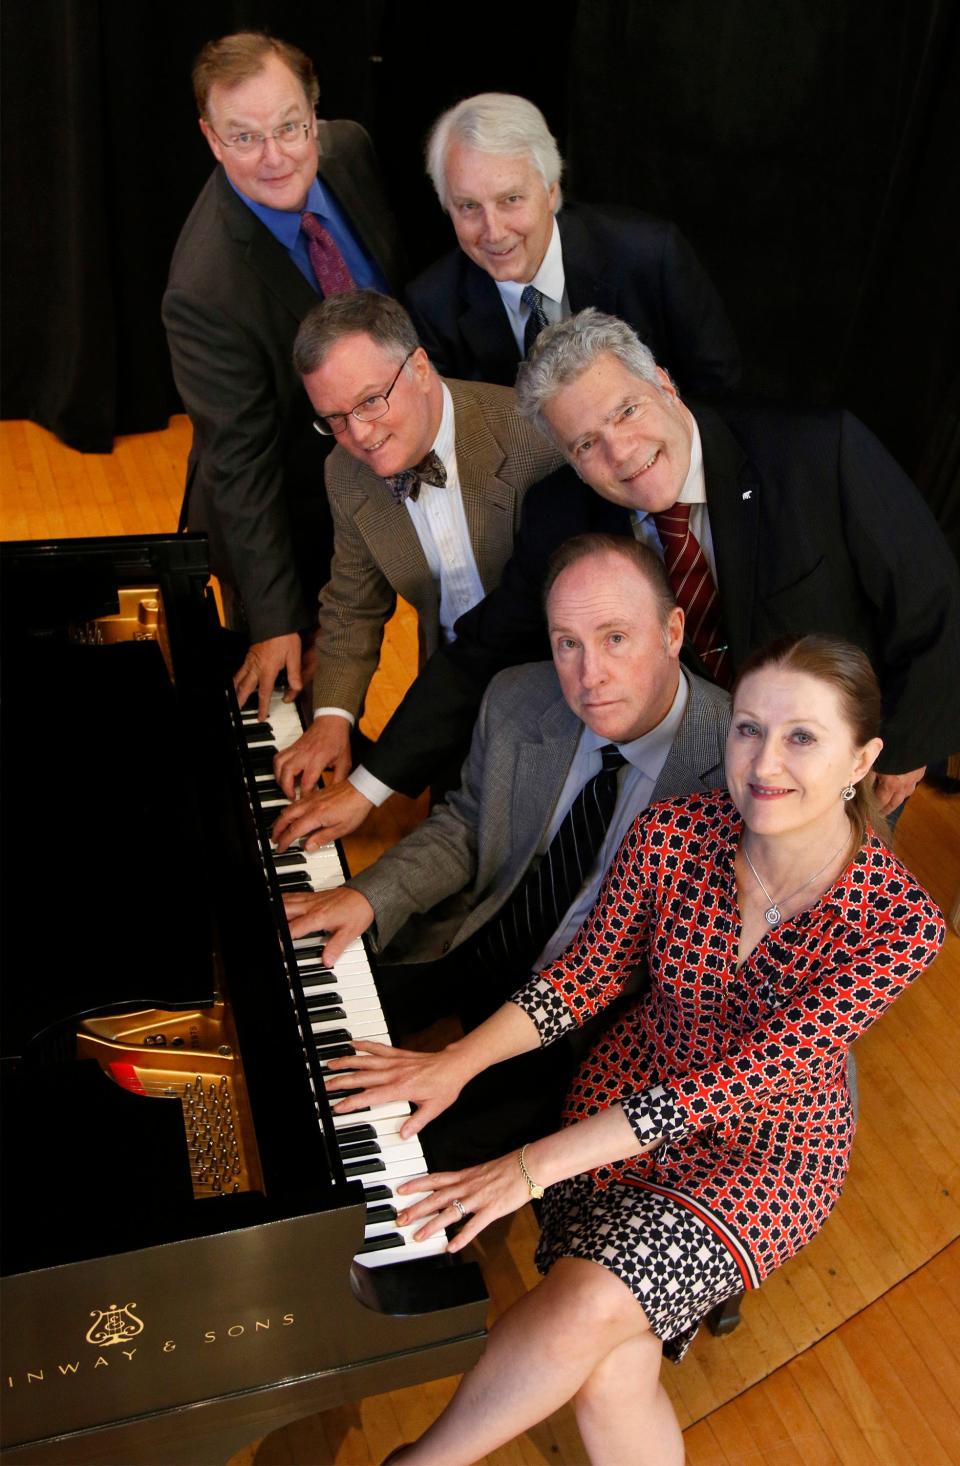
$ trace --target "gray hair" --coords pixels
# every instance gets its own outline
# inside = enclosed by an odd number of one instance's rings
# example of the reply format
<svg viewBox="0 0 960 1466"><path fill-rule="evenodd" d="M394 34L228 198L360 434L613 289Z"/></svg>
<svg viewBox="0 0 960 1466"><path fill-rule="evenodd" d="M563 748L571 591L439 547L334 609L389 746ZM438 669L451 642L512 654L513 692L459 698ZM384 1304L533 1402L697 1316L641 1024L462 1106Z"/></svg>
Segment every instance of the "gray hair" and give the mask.
<svg viewBox="0 0 960 1466"><path fill-rule="evenodd" d="M642 343L634 330L624 322L593 307L589 307L565 320L542 330L532 346L529 357L520 363L516 383L516 402L519 413L530 420L550 442L556 440L543 415L543 408L558 391L581 376L602 355L611 355L620 361L635 378L660 386L657 364L651 351Z"/></svg>
<svg viewBox="0 0 960 1466"><path fill-rule="evenodd" d="M530 101L517 95L498 93L483 93L463 100L440 116L429 133L425 149L426 167L443 208L449 212L445 172L446 155L450 144L455 141L486 154L498 156L529 156L547 188L560 180L563 164L557 144L540 110ZM561 206L562 198L558 187L555 213Z"/></svg>
<svg viewBox="0 0 960 1466"><path fill-rule="evenodd" d="M329 351L345 336L364 333L399 363L421 344L409 314L396 300L373 289L363 289L329 296L312 308L301 323L293 346L293 365L300 376L305 377L320 369Z"/></svg>

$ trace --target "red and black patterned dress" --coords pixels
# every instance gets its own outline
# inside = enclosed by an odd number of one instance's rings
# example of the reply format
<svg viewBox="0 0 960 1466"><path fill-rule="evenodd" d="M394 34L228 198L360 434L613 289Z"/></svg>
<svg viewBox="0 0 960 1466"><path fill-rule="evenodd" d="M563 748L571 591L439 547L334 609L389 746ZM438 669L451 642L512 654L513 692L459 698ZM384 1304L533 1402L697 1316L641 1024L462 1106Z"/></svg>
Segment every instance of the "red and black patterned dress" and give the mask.
<svg viewBox="0 0 960 1466"><path fill-rule="evenodd" d="M658 1149L547 1189L538 1264L542 1272L561 1256L585 1257L609 1267L635 1292L670 1358L681 1358L705 1312L731 1293L757 1284L816 1235L841 1193L855 1128L846 1078L847 1048L935 957L945 935L942 915L907 869L873 835L816 905L768 932L738 969L739 922L734 863L743 821L727 795L718 793L652 806L633 824L608 874L594 910L565 954L515 995L546 1043L606 1007L618 996L630 971L645 960L652 980L645 995L613 1022L581 1065L566 1102L565 1124L620 1102L640 1142L663 1138Z"/></svg>

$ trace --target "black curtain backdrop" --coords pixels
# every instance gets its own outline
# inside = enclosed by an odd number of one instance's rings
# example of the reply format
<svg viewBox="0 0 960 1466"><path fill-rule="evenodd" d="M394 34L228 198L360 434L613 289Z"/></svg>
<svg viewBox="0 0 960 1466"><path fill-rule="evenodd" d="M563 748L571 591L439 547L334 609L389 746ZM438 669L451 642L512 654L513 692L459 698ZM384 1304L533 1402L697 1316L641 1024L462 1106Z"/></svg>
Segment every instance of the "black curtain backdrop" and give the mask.
<svg viewBox="0 0 960 1466"><path fill-rule="evenodd" d="M851 405L917 479L959 546L960 378L958 371L960 200L956 147L960 129L960 27L955 0L574 0L515 5L503 15L440 4L376 0L196 4L183 12L118 0L9 0L3 10L2 413L34 419L83 451L108 451L115 434L160 428L177 408L158 308L174 239L213 162L197 129L189 82L191 59L206 39L238 28L263 27L304 47L317 62L323 115L358 118L373 134L414 271L452 244L452 232L421 169L422 139L433 116L459 97L483 89L522 91L542 107L568 159L567 190L587 200L632 203L676 221L693 242L726 300L745 354L745 392L754 399Z"/></svg>

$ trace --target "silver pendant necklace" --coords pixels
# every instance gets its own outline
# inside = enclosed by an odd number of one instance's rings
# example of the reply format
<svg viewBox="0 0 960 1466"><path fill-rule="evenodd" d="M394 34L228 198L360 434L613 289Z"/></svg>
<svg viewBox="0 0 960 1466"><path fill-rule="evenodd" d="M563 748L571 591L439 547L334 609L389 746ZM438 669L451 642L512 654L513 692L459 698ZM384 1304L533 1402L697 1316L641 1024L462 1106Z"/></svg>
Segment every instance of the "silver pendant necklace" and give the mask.
<svg viewBox="0 0 960 1466"><path fill-rule="evenodd" d="M770 904L764 912L764 919L771 928L776 926L782 921L782 914L777 900L772 897L759 875L751 860L744 841L741 847L747 863L765 897ZM847 843L846 839L831 855L824 864L804 881L801 885L788 895L782 898L785 903L790 901L816 879L832 862Z"/></svg>

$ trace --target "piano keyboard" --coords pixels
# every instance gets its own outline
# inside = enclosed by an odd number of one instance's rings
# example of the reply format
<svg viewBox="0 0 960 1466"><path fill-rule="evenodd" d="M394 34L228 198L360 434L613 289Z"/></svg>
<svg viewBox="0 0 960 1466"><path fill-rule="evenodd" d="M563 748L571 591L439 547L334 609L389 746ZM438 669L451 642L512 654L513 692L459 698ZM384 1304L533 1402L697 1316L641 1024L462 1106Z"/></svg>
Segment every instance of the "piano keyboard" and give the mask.
<svg viewBox="0 0 960 1466"><path fill-rule="evenodd" d="M422 1192L396 1199L396 1186L429 1170L418 1138L402 1141L398 1130L411 1111L408 1103L401 1101L334 1117L333 1122L347 1179L360 1179L365 1187L367 1210L364 1244L356 1259L367 1266L406 1261L446 1251L444 1232L418 1243L412 1235L422 1221L411 1228L396 1227L396 1211L418 1199ZM351 1052L355 1038L392 1043L362 940L352 942L331 971L322 958L322 939L317 935L292 942L320 1066L330 1058ZM290 746L303 732L295 704L283 702L281 694L273 693L267 724L258 723L255 709L242 711L244 733L254 769L256 798L267 829L288 802L273 776L273 754ZM342 885L346 878L334 843L306 852L299 842L281 855L271 840L275 873L282 890L323 891Z"/></svg>

